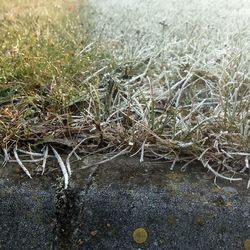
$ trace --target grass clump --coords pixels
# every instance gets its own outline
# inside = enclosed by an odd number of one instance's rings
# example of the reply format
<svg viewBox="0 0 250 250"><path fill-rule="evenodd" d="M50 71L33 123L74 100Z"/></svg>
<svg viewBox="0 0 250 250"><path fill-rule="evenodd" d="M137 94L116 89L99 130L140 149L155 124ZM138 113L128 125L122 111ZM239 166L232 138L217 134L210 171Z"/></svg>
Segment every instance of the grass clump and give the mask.
<svg viewBox="0 0 250 250"><path fill-rule="evenodd" d="M8 148L15 141L28 141L36 139L42 143L46 136L64 127L70 130L68 117L71 113L70 108L76 112L77 106L72 107L76 101L84 101L89 90L85 80L101 67L98 58L104 58L105 53L98 48L88 51L87 46L90 42L89 26L90 22L84 18L81 11L85 6L81 6L78 1L59 1L50 1L1 1L1 10L0 41L1 45L0 56L0 113L1 117L0 130L0 139L2 148ZM97 80L93 76L93 81Z"/></svg>
<svg viewBox="0 0 250 250"><path fill-rule="evenodd" d="M108 49L115 59L117 67L113 74L116 84L120 86L117 97L113 99L112 112L126 130L126 134L131 136L129 140L133 146L136 153L140 153L142 161L144 155L165 159L172 162L171 170L177 161L184 161L183 171L188 164L197 160L207 168L217 177L233 181L238 181L248 177L250 149L249 110L250 105L249 44L247 40L249 33L247 26L249 16L245 10L248 5L248 1L230 3L226 6L224 0L217 1L213 0L202 4L197 0L191 2L158 0L153 2L129 0L125 1L105 0L101 2L93 0L94 5L98 13L95 18L96 23L106 24L97 26L96 35ZM130 120L128 127L124 116ZM110 9L114 10L110 16ZM250 182L246 185L250 188Z"/></svg>

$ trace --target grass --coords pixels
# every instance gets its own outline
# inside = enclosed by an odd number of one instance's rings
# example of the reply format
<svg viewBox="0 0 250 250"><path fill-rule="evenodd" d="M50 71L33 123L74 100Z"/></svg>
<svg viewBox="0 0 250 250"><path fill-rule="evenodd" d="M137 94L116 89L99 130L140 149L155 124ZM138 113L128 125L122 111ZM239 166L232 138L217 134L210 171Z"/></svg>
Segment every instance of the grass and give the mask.
<svg viewBox="0 0 250 250"><path fill-rule="evenodd" d="M51 6L51 1L11 1L10 5L3 1L3 11L1 14L1 43L2 45L0 53L0 91L1 113L0 138L2 147L7 148L14 142L38 139L44 140L43 134L49 134L51 128L55 132L56 127L61 128L71 108L76 100L84 99L88 90L88 86L84 82L85 78L92 75L101 66L97 58L105 56L105 52L99 50L99 48L81 55L81 51L90 43L89 36L87 32L89 23L82 20L81 13L75 8L84 8L78 6L76 2L55 1ZM54 124L49 129L51 120L54 120Z"/></svg>
<svg viewBox="0 0 250 250"><path fill-rule="evenodd" d="M192 162L199 161L217 177L235 181L247 179L249 174L250 140L249 131L250 85L248 49L244 19L236 31L233 22L224 27L228 20L222 24L220 19L196 13L191 4L188 10L183 7L182 13L174 19L171 13L162 23L157 15L146 16L139 11L144 8L139 5L134 9L129 6L105 20L106 1L98 4L103 14L93 17L92 10L77 1L21 1L13 0L0 2L0 40L2 45L0 53L0 143L5 161L15 161L26 171L23 165L25 161L40 162L44 169L50 146L67 180L71 172L70 165L73 155L77 158L102 153L110 159L124 153L139 155L142 162L146 156L171 161L173 170L176 162L184 162L183 171ZM56 150L72 150L65 163ZM131 28L127 21L133 18L135 25ZM207 18L213 18L211 26L206 25ZM148 19L154 26L145 28ZM198 20L190 19L190 11Z"/></svg>

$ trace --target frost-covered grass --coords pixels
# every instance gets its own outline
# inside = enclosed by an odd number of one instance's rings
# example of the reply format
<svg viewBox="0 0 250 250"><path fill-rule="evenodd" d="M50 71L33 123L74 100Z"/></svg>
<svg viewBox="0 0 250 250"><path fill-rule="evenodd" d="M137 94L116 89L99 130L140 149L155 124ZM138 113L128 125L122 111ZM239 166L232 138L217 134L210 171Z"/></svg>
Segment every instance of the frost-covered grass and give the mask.
<svg viewBox="0 0 250 250"><path fill-rule="evenodd" d="M97 11L96 19L97 27L95 36L109 48L119 66L112 74L116 83L126 89L126 95L120 99L116 98L110 111L117 120L122 119L124 113L129 112L129 117L133 123L130 134L137 133L137 141L132 145L142 145L140 153L145 155L152 154L172 161L181 160L189 161L198 160L215 174L224 173L222 177L233 177L237 171L244 172L249 171L250 141L250 74L250 44L249 40L250 32L248 28L250 16L250 4L248 0L236 1L214 0L198 1L172 0L168 1L162 0L151 1L147 0L107 0L99 1L90 1Z"/></svg>
<svg viewBox="0 0 250 250"><path fill-rule="evenodd" d="M100 153L107 155L107 160L124 153L140 156L142 162L146 156L171 161L173 169L177 161L184 162L183 171L191 162L199 161L217 176L234 181L248 178L249 170L250 144L249 119L250 96L249 53L250 45L249 41L250 32L248 28L250 14L247 11L250 5L246 0L230 3L224 0L191 1L177 0L140 0L89 0L90 7L79 10L78 3L54 1L52 6L49 0L40 2L39 8L23 8L25 15L15 14L9 15L11 3L23 7L15 0L9 2L3 1L5 11L1 12L0 39L3 43L0 52L0 137L5 161L11 161L11 155L23 169L22 162L40 160L43 172L48 155L53 152L67 180L71 173L70 164L73 156L77 158ZM65 163L56 150L64 148L73 148ZM33 153L41 149L45 145L41 153ZM48 151L48 145L54 146Z"/></svg>

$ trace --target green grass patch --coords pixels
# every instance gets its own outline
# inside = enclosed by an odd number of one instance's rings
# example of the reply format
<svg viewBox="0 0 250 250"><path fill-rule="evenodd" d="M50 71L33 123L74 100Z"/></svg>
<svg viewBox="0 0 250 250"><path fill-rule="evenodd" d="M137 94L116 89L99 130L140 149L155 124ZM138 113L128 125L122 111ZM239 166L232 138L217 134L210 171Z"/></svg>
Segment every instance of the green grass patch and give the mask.
<svg viewBox="0 0 250 250"><path fill-rule="evenodd" d="M92 76L95 72L99 70L105 62L112 59L100 46L93 46L88 51L88 46L91 42L90 37L91 22L85 17L84 4L80 5L76 2L67 3L60 1L35 2L26 2L11 1L9 5L4 1L0 27L0 98L1 110L0 136L1 146L7 148L15 141L24 141L36 138L41 144L49 133L45 127L50 127L50 120L59 118L59 128L64 125L65 121L61 121L60 117L65 115L66 119L75 112L79 114L80 111L75 103L88 102L91 89L89 82L95 83L100 75ZM45 133L36 133L36 126L44 127ZM92 80L85 81L89 76ZM111 67L110 62L107 68Z"/></svg>

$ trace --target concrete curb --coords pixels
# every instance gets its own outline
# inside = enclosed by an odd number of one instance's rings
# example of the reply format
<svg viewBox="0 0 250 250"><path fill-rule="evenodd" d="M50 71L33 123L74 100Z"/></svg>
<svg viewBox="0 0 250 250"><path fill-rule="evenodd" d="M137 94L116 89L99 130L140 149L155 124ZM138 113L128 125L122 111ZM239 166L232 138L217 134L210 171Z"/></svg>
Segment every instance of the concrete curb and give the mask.
<svg viewBox="0 0 250 250"><path fill-rule="evenodd" d="M108 249L199 249L250 249L250 209L249 205L250 199L249 191L240 183L219 183L223 189L217 188L212 181L204 178L204 170L196 166L184 173L179 170L170 171L166 163L149 163L139 164L138 160L124 157L101 166L89 177L90 172L75 171L69 190L64 191L56 178L57 174L41 177L30 180L24 178L20 181L20 174L0 170L0 249Z"/></svg>

